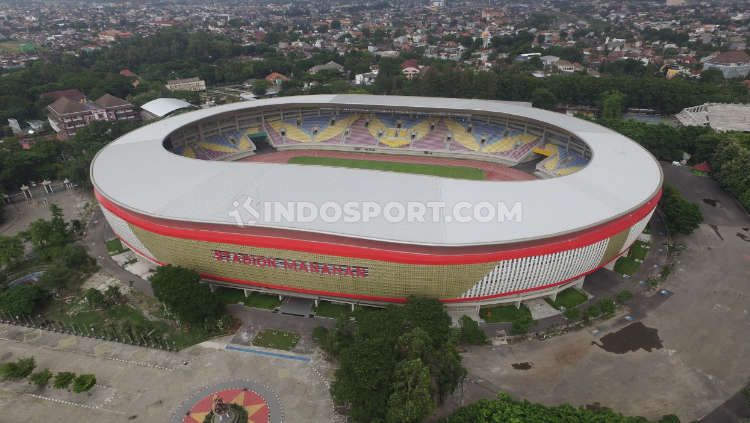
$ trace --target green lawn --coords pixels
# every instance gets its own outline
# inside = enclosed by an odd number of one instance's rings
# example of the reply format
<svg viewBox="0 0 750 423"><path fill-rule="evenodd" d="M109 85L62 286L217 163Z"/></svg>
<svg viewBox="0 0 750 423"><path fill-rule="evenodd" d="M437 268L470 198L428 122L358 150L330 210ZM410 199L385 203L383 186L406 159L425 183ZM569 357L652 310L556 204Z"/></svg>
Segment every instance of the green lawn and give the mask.
<svg viewBox="0 0 750 423"><path fill-rule="evenodd" d="M106 245L109 255L115 255L129 250L122 243L119 238L115 238L110 240L106 241Z"/></svg>
<svg viewBox="0 0 750 423"><path fill-rule="evenodd" d="M253 340L253 345L284 350L291 350L296 345L300 338L297 333L277 330L269 329L265 329L258 332L258 333Z"/></svg>
<svg viewBox="0 0 750 423"><path fill-rule="evenodd" d="M222 303L227 304L234 304L243 303L245 298L243 290L239 289L220 287L222 288L217 288L214 292L219 299Z"/></svg>
<svg viewBox="0 0 750 423"><path fill-rule="evenodd" d="M345 304L341 304L333 303L326 301L319 301L318 305L315 309L314 313L318 316L334 318L338 318L340 316L345 315L351 311L351 306Z"/></svg>
<svg viewBox="0 0 750 423"><path fill-rule="evenodd" d="M244 298L244 304L249 307L252 307L271 310L274 309L280 305L280 302L277 295L257 293L258 292L252 292L248 297Z"/></svg>
<svg viewBox="0 0 750 423"><path fill-rule="evenodd" d="M174 344L178 349L193 345L220 334L209 332L200 327L178 327L170 320L147 318L142 311L128 304L117 305L100 309L92 309L84 303L76 299L69 304L61 302L53 302L43 313L43 317L64 327L68 330L85 331L92 335L107 336L117 335L124 342L128 342L143 336L148 336L152 339L161 339Z"/></svg>
<svg viewBox="0 0 750 423"><path fill-rule="evenodd" d="M632 275L639 267L640 263L636 262L632 257L623 256L616 261L614 267L614 271L621 274L626 275Z"/></svg>
<svg viewBox="0 0 750 423"><path fill-rule="evenodd" d="M448 166L414 163L391 162L383 161L350 159L327 157L297 156L290 159L287 163L306 165L316 165L386 171L427 175L458 179L481 180L485 180L485 175L483 170L470 167L456 166Z"/></svg>
<svg viewBox="0 0 750 423"><path fill-rule="evenodd" d="M512 322L517 320L522 317L527 316L530 320L531 314L528 308L524 305L517 309L515 305L507 305L505 306L498 306L480 309L480 316L484 321L489 323L506 322Z"/></svg>
<svg viewBox="0 0 750 423"><path fill-rule="evenodd" d="M30 43L23 41L15 41L12 40L0 42L0 52L15 53L23 52L24 53L30 53L35 51L36 49L34 45Z"/></svg>
<svg viewBox="0 0 750 423"><path fill-rule="evenodd" d="M563 306L566 310L567 309L573 308L587 300L587 296L580 291L574 288L570 287L558 293L555 302L548 298L545 298L545 301L553 307L560 310Z"/></svg>
<svg viewBox="0 0 750 423"><path fill-rule="evenodd" d="M644 242L640 241L636 241L630 248L628 255L628 257L635 259L644 260L648 252L648 244Z"/></svg>

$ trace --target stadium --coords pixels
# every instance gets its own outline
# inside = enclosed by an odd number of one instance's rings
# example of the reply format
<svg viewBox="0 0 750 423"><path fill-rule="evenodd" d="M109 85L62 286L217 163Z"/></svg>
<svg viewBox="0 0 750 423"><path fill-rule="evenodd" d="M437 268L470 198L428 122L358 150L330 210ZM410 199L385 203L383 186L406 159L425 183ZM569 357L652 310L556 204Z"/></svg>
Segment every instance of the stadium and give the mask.
<svg viewBox="0 0 750 423"><path fill-rule="evenodd" d="M410 295L433 297L453 307L468 307L551 296L568 287L582 284L586 275L615 262L643 232L661 196L662 173L657 161L634 141L601 126L569 116L512 103L485 100L361 95L314 95L241 102L180 114L139 128L110 143L98 153L91 165L91 179L101 208L114 233L141 258L156 265L174 264L194 269L208 282L288 296L378 305L403 302ZM335 212L340 204L367 204L383 212L347 220ZM431 219L403 219L403 208L424 212L424 205L441 204ZM293 203L320 209L311 219L294 213ZM501 212L488 213L497 204Z"/></svg>

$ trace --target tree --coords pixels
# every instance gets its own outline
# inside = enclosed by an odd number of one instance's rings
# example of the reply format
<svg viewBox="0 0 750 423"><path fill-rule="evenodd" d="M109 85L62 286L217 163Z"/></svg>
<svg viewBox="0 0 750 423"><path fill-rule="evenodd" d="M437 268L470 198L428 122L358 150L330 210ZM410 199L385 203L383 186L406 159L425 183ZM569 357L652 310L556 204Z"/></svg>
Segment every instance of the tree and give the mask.
<svg viewBox="0 0 750 423"><path fill-rule="evenodd" d="M253 90L253 94L257 96L265 96L269 87L269 83L266 80L262 79L258 79L252 83Z"/></svg>
<svg viewBox="0 0 750 423"><path fill-rule="evenodd" d="M5 380L17 380L22 379L30 375L36 366L34 357L29 357L27 358L21 358L14 362L5 363L0 366L0 379Z"/></svg>
<svg viewBox="0 0 750 423"><path fill-rule="evenodd" d="M625 104L625 97L618 91L604 93L602 102L601 115L603 119L621 119Z"/></svg>
<svg viewBox="0 0 750 423"><path fill-rule="evenodd" d="M90 288L85 291L84 296L85 301L90 307L95 308L103 307L106 303L104 294L99 290L95 288Z"/></svg>
<svg viewBox="0 0 750 423"><path fill-rule="evenodd" d="M27 316L33 314L34 310L42 304L48 297L48 292L39 286L25 284L12 287L0 293L0 311L14 317Z"/></svg>
<svg viewBox="0 0 750 423"><path fill-rule="evenodd" d="M547 89L541 87L534 90L532 94L531 99L533 107L535 107L550 110L554 108L557 103L557 99L553 93Z"/></svg>
<svg viewBox="0 0 750 423"><path fill-rule="evenodd" d="M17 237L13 236L13 237L4 236L0 235L0 267L11 265L17 261L23 256L24 252L23 246L21 240Z"/></svg>
<svg viewBox="0 0 750 423"><path fill-rule="evenodd" d="M630 417L622 415L604 407L590 408L580 408L569 405L562 405L550 407L525 401L514 400L508 394L500 393L495 400L484 399L459 409L442 421L444 423L480 423L503 422L595 422L618 423L648 423L649 421L642 417Z"/></svg>
<svg viewBox="0 0 750 423"><path fill-rule="evenodd" d="M90 390L96 383L96 379L95 375L91 374L82 374L75 377L72 382L72 391L76 393L84 392Z"/></svg>
<svg viewBox="0 0 750 423"><path fill-rule="evenodd" d="M479 345L487 343L487 338L485 333L479 327L478 322L465 315L460 318L460 327L459 338L462 343L467 344Z"/></svg>
<svg viewBox="0 0 750 423"><path fill-rule="evenodd" d="M200 283L200 276L197 272L177 266L166 265L158 268L150 281L156 297L173 313L181 320L189 324L212 324L223 315L223 304L211 291L207 285Z"/></svg>
<svg viewBox="0 0 750 423"><path fill-rule="evenodd" d="M41 388L46 387L53 375L50 370L45 368L44 370L37 372L33 373L29 378L31 382L35 384L37 387Z"/></svg>
<svg viewBox="0 0 750 423"><path fill-rule="evenodd" d="M429 369L422 362L419 358L409 360L404 360L397 365L394 374L394 382L391 395L388 400L387 407L386 422L395 423L419 423L433 411L434 405L431 394L431 386Z"/></svg>
<svg viewBox="0 0 750 423"><path fill-rule="evenodd" d="M76 376L75 373L71 372L64 371L62 372L58 372L55 376L53 382L53 386L58 389L67 389Z"/></svg>
<svg viewBox="0 0 750 423"><path fill-rule="evenodd" d="M32 222L28 230L22 233L22 236L31 243L35 251L41 253L49 253L48 249L51 247L61 247L72 241L72 235L66 222L63 217L62 209L55 204L51 204L50 209L52 217L49 221L40 219Z"/></svg>
<svg viewBox="0 0 750 423"><path fill-rule="evenodd" d="M72 278L71 270L69 268L59 265L55 265L48 269L45 270L39 281L39 285L48 289L55 290L63 290L67 287Z"/></svg>
<svg viewBox="0 0 750 423"><path fill-rule="evenodd" d="M407 419L407 421L428 412L424 400L423 368L427 370L430 402L439 404L449 392L453 392L465 374L455 343L456 332L451 328L451 320L441 303L432 299L410 298L404 306L390 306L381 311L359 310L353 314L354 319L340 319L335 330L325 335L326 343L329 347L331 356L340 362L331 391L336 402L349 405L352 420L357 422ZM399 385L399 378L410 377L408 385ZM407 407L406 409L391 409L391 405L396 408Z"/></svg>
<svg viewBox="0 0 750 423"><path fill-rule="evenodd" d="M703 220L702 214L697 204L687 201L672 185L664 184L660 207L665 216L667 228L673 233L690 234L698 227Z"/></svg>

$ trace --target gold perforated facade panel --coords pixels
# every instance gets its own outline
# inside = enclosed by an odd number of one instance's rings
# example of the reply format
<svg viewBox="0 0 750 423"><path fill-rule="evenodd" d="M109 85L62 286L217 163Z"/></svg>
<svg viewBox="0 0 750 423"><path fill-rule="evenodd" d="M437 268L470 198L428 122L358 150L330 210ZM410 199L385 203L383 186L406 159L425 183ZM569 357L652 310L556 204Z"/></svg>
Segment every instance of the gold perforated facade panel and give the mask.
<svg viewBox="0 0 750 423"><path fill-rule="evenodd" d="M162 262L187 267L208 275L298 289L368 296L401 298L411 295L417 295L438 298L457 298L493 269L495 262L475 264L445 265L418 265L264 248L259 248L162 236L131 225L132 230L145 246ZM342 267L366 269L366 277L342 270ZM285 265L287 260L296 261L293 267ZM319 268L331 265L333 269L328 268L324 271ZM270 261L283 260L284 264Z"/></svg>

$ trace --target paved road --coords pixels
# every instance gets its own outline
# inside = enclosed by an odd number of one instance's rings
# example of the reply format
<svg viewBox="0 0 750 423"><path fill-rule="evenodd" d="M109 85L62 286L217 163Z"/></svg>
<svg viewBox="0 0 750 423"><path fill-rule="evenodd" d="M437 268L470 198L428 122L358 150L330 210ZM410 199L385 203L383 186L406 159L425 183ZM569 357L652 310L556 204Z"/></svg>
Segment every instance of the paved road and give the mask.
<svg viewBox="0 0 750 423"><path fill-rule="evenodd" d="M463 403L495 396L499 390L524 398L551 405L568 402L579 405L600 404L628 414L657 419L663 414L676 413L685 422L705 417L739 391L750 379L750 302L750 244L741 237L750 231L750 219L726 193L722 192L713 180L692 175L687 168L664 167L666 179L691 200L700 202L706 221L692 236L675 238L676 242L685 244L686 248L676 259L675 269L663 286L675 294L667 298L652 297L657 304L641 309L638 316L643 324L656 330L663 346L649 351L642 349L621 354L610 353L595 345L603 335L617 331L630 323L618 318L592 328L541 341L535 341L509 346L471 348L463 357L469 375L463 391ZM456 393L440 411L446 413L461 403L462 397ZM705 421L737 421L747 411L727 409L731 418ZM531 362L530 370L515 370L512 363ZM703 198L718 200L716 207L703 202Z"/></svg>
<svg viewBox="0 0 750 423"><path fill-rule="evenodd" d="M106 246L105 241L114 237L114 234L104 218L100 209L96 207L89 221L83 242L87 248L90 255L96 259L103 272L118 279L124 283L133 282L132 287L140 292L153 297L153 291L150 284L145 280L125 270L112 260L108 253Z"/></svg>

